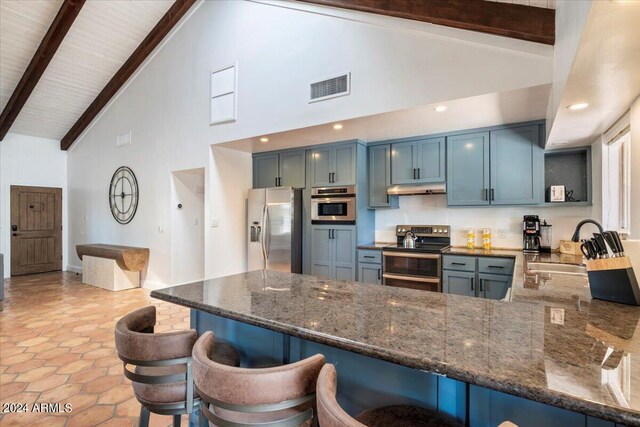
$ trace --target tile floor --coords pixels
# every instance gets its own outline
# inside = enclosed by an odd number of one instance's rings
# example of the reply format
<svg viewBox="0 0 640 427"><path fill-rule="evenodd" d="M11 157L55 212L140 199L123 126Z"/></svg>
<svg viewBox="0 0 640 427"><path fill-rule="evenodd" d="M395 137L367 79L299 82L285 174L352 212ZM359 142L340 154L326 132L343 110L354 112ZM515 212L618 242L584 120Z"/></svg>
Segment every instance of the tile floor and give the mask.
<svg viewBox="0 0 640 427"><path fill-rule="evenodd" d="M0 314L0 403L71 403L71 413L0 413L0 423L3 427L14 426L76 427L81 426L137 426L140 405L134 397L130 383L122 374L122 363L117 357L114 340L114 326L117 320L127 313L150 304L157 306L158 332L189 328L189 309L150 298L148 291L143 289L112 292L82 284L80 274L57 272L17 277L5 280L5 297ZM155 426L171 425L171 417L152 414L150 425ZM183 425L189 424L185 415Z"/></svg>

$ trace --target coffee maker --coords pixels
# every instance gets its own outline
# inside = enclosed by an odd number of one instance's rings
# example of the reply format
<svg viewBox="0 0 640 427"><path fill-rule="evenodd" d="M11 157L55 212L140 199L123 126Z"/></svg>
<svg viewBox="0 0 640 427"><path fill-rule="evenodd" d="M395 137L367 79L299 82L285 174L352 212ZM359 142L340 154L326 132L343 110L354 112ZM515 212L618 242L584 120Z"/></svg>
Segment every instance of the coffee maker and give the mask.
<svg viewBox="0 0 640 427"><path fill-rule="evenodd" d="M540 250L540 221L538 215L525 215L523 221L523 249L525 253L538 253Z"/></svg>

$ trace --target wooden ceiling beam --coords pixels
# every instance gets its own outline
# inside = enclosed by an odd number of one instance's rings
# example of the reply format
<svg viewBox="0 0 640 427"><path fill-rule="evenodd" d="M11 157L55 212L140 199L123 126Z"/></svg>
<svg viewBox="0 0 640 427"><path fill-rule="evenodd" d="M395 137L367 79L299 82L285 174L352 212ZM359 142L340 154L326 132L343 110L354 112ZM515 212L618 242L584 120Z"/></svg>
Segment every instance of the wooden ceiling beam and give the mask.
<svg viewBox="0 0 640 427"><path fill-rule="evenodd" d="M515 4L474 0L299 0L309 3L414 20L451 27L503 36L551 45L555 43L555 10Z"/></svg>
<svg viewBox="0 0 640 427"><path fill-rule="evenodd" d="M33 91L72 25L78 15L86 0L65 0L61 6L57 14L40 44L33 57L0 115L0 142L4 138Z"/></svg>
<svg viewBox="0 0 640 427"><path fill-rule="evenodd" d="M171 30L198 0L176 0L175 2L112 78L97 96L94 100L61 140L61 150L67 150L119 90L160 43Z"/></svg>

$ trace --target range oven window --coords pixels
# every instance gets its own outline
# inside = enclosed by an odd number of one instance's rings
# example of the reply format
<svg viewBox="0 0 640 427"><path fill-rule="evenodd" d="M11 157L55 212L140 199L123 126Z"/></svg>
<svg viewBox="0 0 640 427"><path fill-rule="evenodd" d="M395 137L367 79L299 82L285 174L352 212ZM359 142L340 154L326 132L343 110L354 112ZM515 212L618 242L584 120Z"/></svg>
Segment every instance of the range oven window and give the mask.
<svg viewBox="0 0 640 427"><path fill-rule="evenodd" d="M408 256L401 253L394 254L385 253L384 260L384 271L393 274L436 278L440 277L440 255L435 255L425 254L418 257L414 256Z"/></svg>
<svg viewBox="0 0 640 427"><path fill-rule="evenodd" d="M318 212L317 213L318 216L348 216L348 202L324 202L322 203L318 203L317 208Z"/></svg>

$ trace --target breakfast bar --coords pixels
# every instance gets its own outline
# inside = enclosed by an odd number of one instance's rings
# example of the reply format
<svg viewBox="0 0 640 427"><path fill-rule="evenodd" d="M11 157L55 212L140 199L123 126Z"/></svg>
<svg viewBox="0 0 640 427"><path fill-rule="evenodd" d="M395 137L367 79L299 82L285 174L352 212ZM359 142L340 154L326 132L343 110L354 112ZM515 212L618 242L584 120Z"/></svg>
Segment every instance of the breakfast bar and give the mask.
<svg viewBox="0 0 640 427"><path fill-rule="evenodd" d="M338 401L348 412L353 413L375 406L404 403L434 408L472 426L495 426L507 419L521 426L589 426L640 425L640 308L590 299L586 277L547 274L534 278L526 263L538 260L513 251L496 254L515 257L515 274L508 302L327 279L305 275L260 270L153 291L150 296L191 308L191 324L200 334L211 329L218 339L229 342L241 352L242 366L256 367L293 362L321 352L338 370Z"/></svg>

